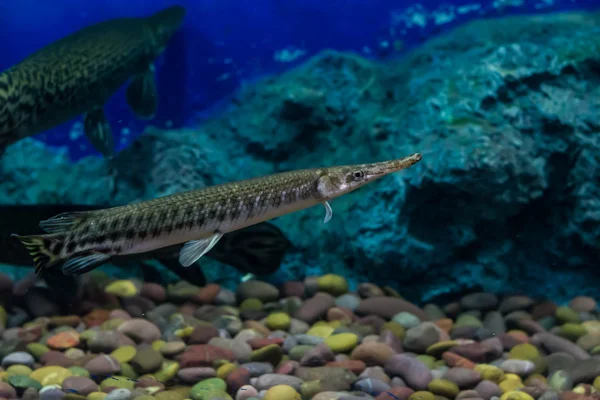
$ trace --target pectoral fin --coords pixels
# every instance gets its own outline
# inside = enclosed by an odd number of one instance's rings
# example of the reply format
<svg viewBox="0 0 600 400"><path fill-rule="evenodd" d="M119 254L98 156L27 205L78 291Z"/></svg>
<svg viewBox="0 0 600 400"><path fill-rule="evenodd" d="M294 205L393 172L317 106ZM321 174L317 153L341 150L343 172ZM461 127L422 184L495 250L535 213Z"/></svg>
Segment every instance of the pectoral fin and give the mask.
<svg viewBox="0 0 600 400"><path fill-rule="evenodd" d="M193 264L211 249L221 238L224 235L220 233L215 233L207 238L186 242L180 251L179 260L182 266L187 267Z"/></svg>
<svg viewBox="0 0 600 400"><path fill-rule="evenodd" d="M84 118L84 131L88 139L96 150L100 152L104 157L111 158L114 154L114 138L109 124L102 108L95 108L87 113Z"/></svg>
<svg viewBox="0 0 600 400"><path fill-rule="evenodd" d="M324 203L324 205L326 210L326 214L324 219L324 223L327 223L332 217L333 213L332 209L330 205L326 200Z"/></svg>
<svg viewBox="0 0 600 400"><path fill-rule="evenodd" d="M149 119L153 118L156 112L158 104L157 91L154 76L154 69L151 64L146 70L134 76L126 90L126 97L129 105L137 116L141 119Z"/></svg>

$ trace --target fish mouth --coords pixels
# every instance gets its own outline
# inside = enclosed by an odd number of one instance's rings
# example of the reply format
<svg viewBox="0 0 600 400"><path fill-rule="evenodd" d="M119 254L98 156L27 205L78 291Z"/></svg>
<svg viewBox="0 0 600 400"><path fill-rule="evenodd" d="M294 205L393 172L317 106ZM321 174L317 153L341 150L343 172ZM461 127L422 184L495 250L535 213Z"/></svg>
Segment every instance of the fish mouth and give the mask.
<svg viewBox="0 0 600 400"><path fill-rule="evenodd" d="M415 153L411 155L400 159L391 160L378 163L373 166L374 168L370 171L368 175L372 177L380 177L405 169L410 167L422 160L422 155L419 153Z"/></svg>

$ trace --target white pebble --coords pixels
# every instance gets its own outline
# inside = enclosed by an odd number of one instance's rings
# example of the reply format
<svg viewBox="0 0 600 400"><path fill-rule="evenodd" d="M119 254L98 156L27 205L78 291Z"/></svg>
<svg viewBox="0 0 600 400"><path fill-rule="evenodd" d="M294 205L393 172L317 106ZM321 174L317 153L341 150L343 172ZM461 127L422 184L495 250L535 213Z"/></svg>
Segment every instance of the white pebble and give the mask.
<svg viewBox="0 0 600 400"><path fill-rule="evenodd" d="M120 389L116 389L110 392L105 398L105 400L127 400L129 399L131 395L131 391L127 389L122 388Z"/></svg>
<svg viewBox="0 0 600 400"><path fill-rule="evenodd" d="M257 391L253 386L249 385L243 385L238 391L236 395L235 400L246 400L249 398L258 396L258 392Z"/></svg>

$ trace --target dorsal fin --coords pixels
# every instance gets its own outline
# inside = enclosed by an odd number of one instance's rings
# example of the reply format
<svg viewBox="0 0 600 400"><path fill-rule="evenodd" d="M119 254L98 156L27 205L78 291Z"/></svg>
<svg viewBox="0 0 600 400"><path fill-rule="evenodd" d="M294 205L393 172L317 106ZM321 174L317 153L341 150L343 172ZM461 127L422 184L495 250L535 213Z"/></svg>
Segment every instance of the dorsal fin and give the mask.
<svg viewBox="0 0 600 400"><path fill-rule="evenodd" d="M49 219L40 222L39 226L47 232L50 233L58 233L63 232L72 228L86 218L92 212L88 211L79 211L75 212L67 212L59 214Z"/></svg>

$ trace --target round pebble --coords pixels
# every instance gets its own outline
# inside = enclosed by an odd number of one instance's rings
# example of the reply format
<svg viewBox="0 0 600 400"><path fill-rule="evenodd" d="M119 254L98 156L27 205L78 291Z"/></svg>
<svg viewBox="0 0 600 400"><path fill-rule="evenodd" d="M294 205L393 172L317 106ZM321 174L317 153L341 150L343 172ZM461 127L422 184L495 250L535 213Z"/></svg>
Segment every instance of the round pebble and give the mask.
<svg viewBox="0 0 600 400"><path fill-rule="evenodd" d="M344 276L329 274L277 286L253 279L238 286L235 292L214 284L198 287L182 281L169 286L127 280L117 281L104 278L87 283L81 314L61 315L56 311L41 317L25 316L17 325L12 317L14 306L7 310L7 327L2 326L0 346L0 398L48 399L229 400L286 400L290 399L341 400L427 400L574 400L594 398L600 390L600 319L595 300L581 295L562 305L524 295L504 296L481 292L469 294L442 307L428 304L421 308L401 298L393 289L362 282L353 292Z"/></svg>

